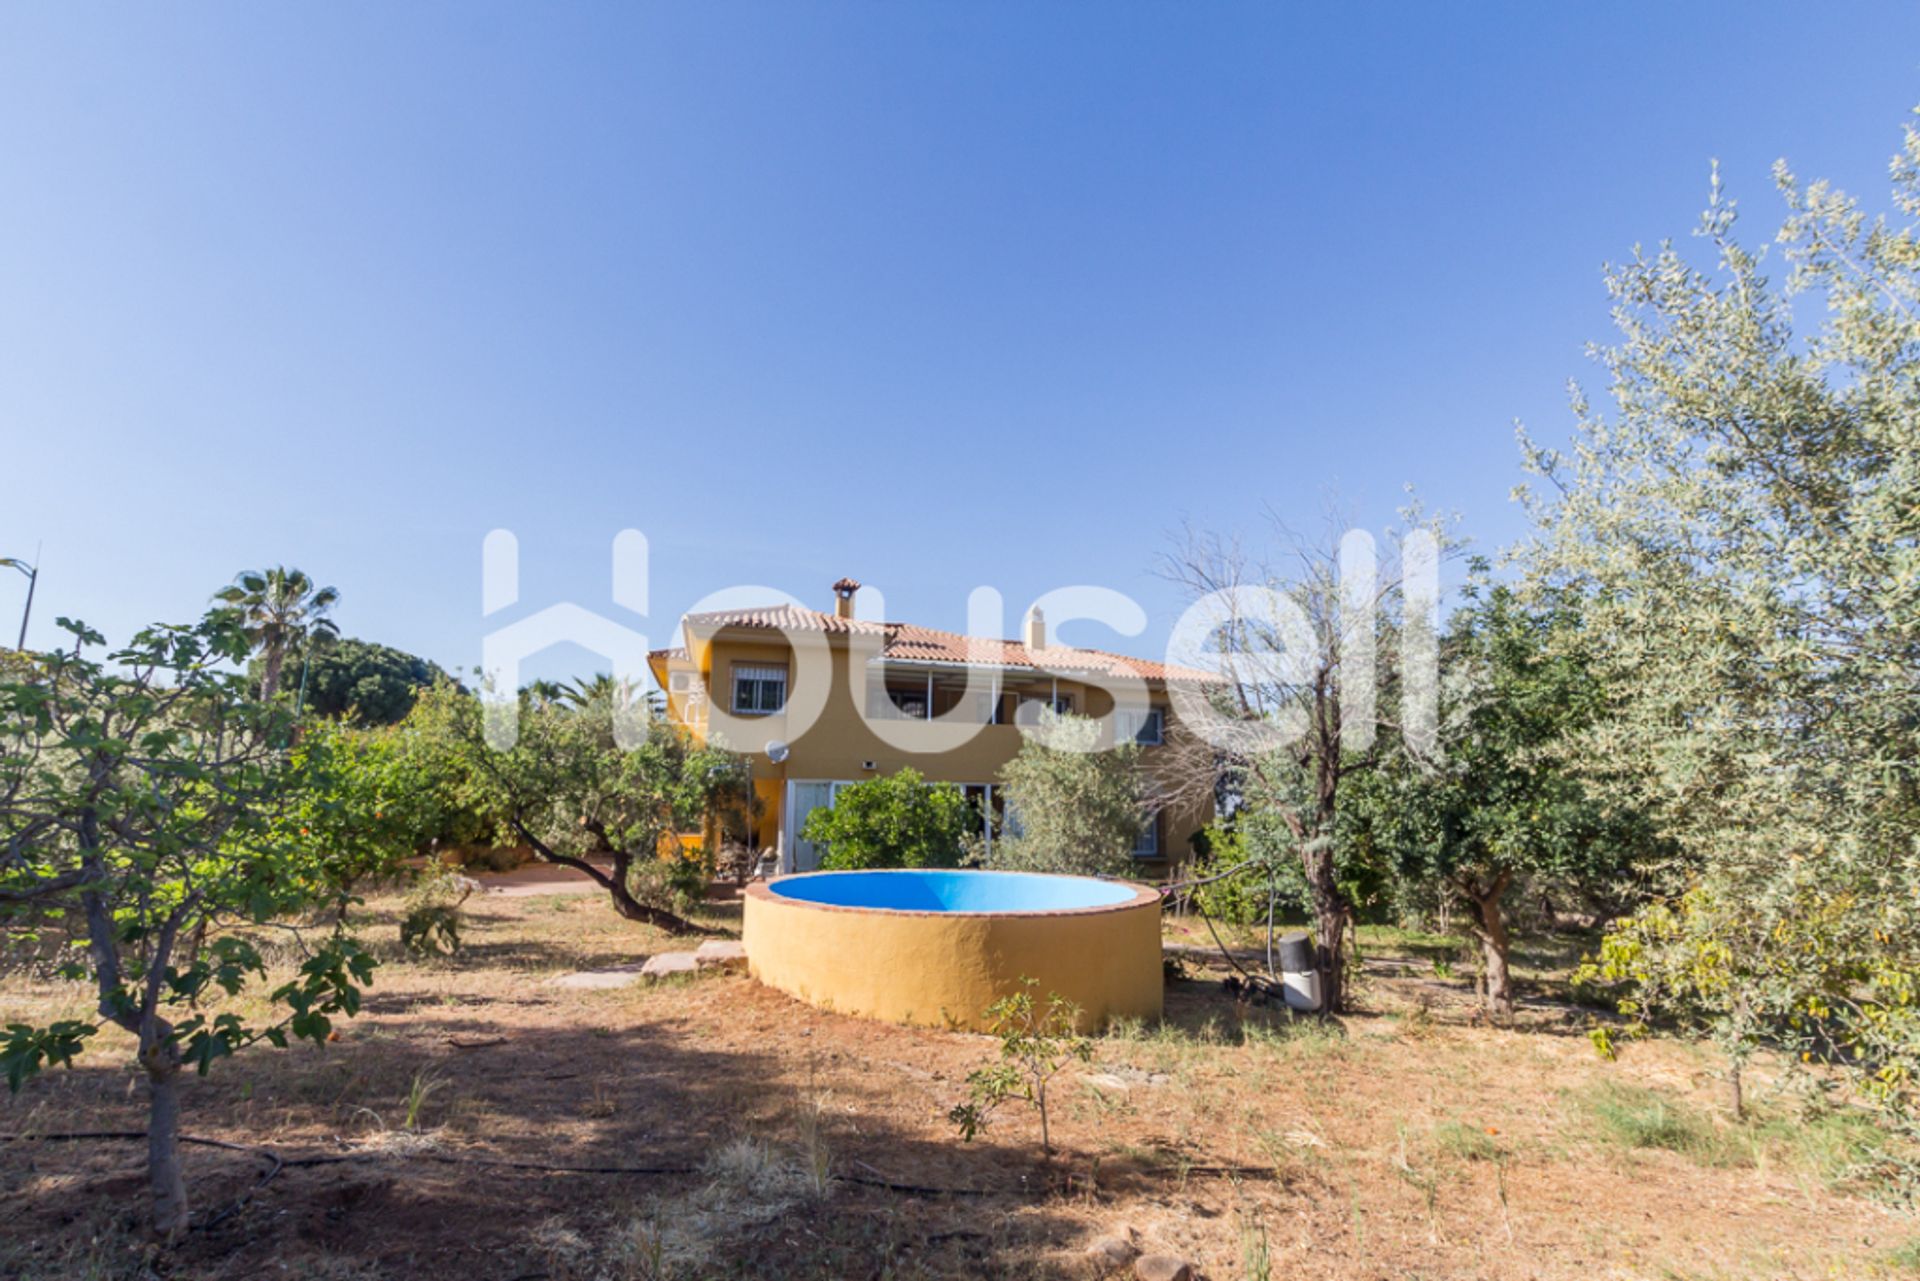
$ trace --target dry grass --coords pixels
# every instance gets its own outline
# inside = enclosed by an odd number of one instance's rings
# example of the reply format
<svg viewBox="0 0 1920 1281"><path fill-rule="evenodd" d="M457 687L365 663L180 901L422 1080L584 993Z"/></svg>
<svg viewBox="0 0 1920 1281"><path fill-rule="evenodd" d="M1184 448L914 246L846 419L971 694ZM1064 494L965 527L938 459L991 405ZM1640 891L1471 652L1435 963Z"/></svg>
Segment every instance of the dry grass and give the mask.
<svg viewBox="0 0 1920 1281"><path fill-rule="evenodd" d="M1082 1079L1061 1089L1054 1163L1039 1160L1033 1124L1014 1115L976 1144L959 1143L944 1115L994 1048L987 1038L866 1023L805 1007L733 975L656 989L564 990L545 983L562 972L627 963L662 944L591 896L473 900L458 957L408 960L397 947L397 899L374 902L365 925L386 959L365 1011L329 1047L248 1051L187 1090L191 1133L357 1160L283 1172L236 1217L193 1239L156 1274L220 1281L259 1276L660 1281L712 1277L1089 1277L1081 1251L1095 1235L1129 1228L1143 1247L1189 1256L1212 1278L1731 1278L1910 1276L1920 1228L1850 1190L1844 1171L1861 1142L1856 1119L1776 1116L1739 1126L1716 1114L1713 1064L1684 1045L1637 1044L1616 1065L1598 1061L1573 1021L1541 1008L1510 1029L1474 1021L1465 984L1383 965L1363 989L1369 1012L1329 1025L1229 1001L1207 976L1171 986L1166 1022L1113 1028ZM152 1276L137 1229L142 1193L138 1144L0 1145L0 1277ZM0 1130L42 1132L139 1126L142 1113L123 1038L103 1033L75 1070L50 1074L0 1106ZM188 1153L195 1196L204 1209L241 1195L262 1167L242 1154L195 1148ZM82 988L23 977L0 984L6 1018L43 1019L85 1010ZM437 1158L675 1168L684 1174L607 1176L440 1164ZM967 1190L964 1196L911 1195L874 1182Z"/></svg>

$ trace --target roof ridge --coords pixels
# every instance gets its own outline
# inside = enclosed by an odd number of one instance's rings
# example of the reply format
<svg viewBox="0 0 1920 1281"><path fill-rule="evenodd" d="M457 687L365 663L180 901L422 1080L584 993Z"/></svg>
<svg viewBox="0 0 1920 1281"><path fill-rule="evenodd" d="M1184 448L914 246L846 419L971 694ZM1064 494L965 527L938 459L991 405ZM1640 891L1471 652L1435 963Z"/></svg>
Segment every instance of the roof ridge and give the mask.
<svg viewBox="0 0 1920 1281"><path fill-rule="evenodd" d="M1022 639L980 636L909 622L854 619L788 602L686 614L685 619L751 628L781 628L783 620L806 620L823 632L880 636L883 654L895 649L935 651L921 657L923 661L952 663L995 662L1004 666L1022 665L1044 669L1075 657L1083 658L1087 670L1104 669L1150 680L1176 679L1209 682L1219 679L1215 673L1090 647L1060 644L1029 648Z"/></svg>

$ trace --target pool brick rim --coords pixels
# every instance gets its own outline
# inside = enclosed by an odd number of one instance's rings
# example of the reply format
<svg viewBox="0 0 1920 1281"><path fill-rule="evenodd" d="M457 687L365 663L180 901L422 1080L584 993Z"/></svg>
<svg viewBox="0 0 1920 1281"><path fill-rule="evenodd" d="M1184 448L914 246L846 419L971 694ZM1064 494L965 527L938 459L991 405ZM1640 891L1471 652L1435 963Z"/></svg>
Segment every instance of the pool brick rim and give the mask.
<svg viewBox="0 0 1920 1281"><path fill-rule="evenodd" d="M819 871L793 874L750 884L745 896L781 904L817 908L825 911L930 917L944 919L975 917L1016 918L1074 917L1135 910L1162 899L1157 888L1124 881L1050 873L1035 873L974 869L861 869L844 871ZM1119 902L1072 908L991 910L968 910L905 908L828 903L776 893L772 886L795 881L827 877L885 874L896 871L908 874L923 870L958 871L968 875L1017 877L1044 877L1061 880L1086 880L1105 886L1131 889L1130 897Z"/></svg>

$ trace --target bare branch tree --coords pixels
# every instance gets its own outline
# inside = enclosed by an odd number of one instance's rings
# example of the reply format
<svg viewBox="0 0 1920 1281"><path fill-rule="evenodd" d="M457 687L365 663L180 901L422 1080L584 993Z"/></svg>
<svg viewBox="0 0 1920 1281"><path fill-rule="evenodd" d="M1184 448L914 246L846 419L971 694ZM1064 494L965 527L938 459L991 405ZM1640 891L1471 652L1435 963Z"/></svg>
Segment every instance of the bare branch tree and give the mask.
<svg viewBox="0 0 1920 1281"><path fill-rule="evenodd" d="M1212 793L1224 776L1247 804L1277 813L1293 838L1310 894L1324 1009L1344 1008L1342 955L1353 907L1339 882L1334 827L1343 779L1374 767L1384 750L1424 731L1417 714L1409 725L1401 714L1429 696L1423 678L1407 684L1403 656L1431 653L1432 611L1429 569L1440 545L1438 524L1412 509L1403 533L1389 533L1383 553L1370 534L1351 531L1330 513L1318 538L1306 538L1270 514L1271 545L1255 553L1239 539L1190 528L1164 562L1163 575L1185 588L1194 603L1183 626L1201 651L1181 658L1207 662L1222 678L1206 697L1210 708L1180 708L1183 727L1166 787ZM1410 594L1408 564L1416 569Z"/></svg>

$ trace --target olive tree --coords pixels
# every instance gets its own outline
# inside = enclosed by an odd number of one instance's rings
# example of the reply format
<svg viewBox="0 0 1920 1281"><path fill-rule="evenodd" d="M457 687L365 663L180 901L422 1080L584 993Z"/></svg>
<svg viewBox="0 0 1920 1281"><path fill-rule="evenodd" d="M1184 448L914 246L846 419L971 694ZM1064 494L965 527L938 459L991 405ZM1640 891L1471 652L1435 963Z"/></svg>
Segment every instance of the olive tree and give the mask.
<svg viewBox="0 0 1920 1281"><path fill-rule="evenodd" d="M1139 749L1131 743L1100 750L1098 721L1042 710L1039 722L1030 728L1016 756L1001 768L1000 781L1007 802L1002 835L993 843L991 864L998 869L1123 876L1131 873L1131 852L1144 820L1148 799L1138 767Z"/></svg>
<svg viewBox="0 0 1920 1281"><path fill-rule="evenodd" d="M1737 1066L1754 1045L1770 1038L1856 1068L1867 1093L1899 1111L1912 1105L1920 1056L1920 733L1920 322L1920 134L1911 129L1893 165L1892 218L1874 217L1826 183L1802 184L1781 164L1775 176L1786 205L1779 279L1736 234L1735 210L1715 178L1696 257L1669 242L1609 270L1620 338L1600 353L1612 404L1598 408L1578 394L1576 447L1560 453L1524 440L1529 465L1546 483L1529 495L1536 529L1522 556L1535 580L1578 596L1612 705L1583 744L1590 777L1649 809L1681 853L1661 874L1662 901L1611 933L1596 973L1628 984L1635 1013L1682 1018L1719 1036Z"/></svg>
<svg viewBox="0 0 1920 1281"><path fill-rule="evenodd" d="M254 697L233 668L250 648L244 618L218 609L196 625L152 627L103 660L88 655L105 644L99 633L61 618L75 642L71 651L33 656L0 672L0 919L19 930L72 931L77 955L67 972L92 979L98 1019L8 1024L0 1060L13 1090L49 1064L70 1064L104 1022L129 1034L148 1098L148 1169L154 1228L168 1238L188 1227L190 1207L179 1151L180 1077L189 1066L200 1072L255 1041L326 1040L335 1014L353 1015L374 963L338 926L312 944L297 974L271 990L280 1017L264 1024L201 1004L268 976L248 927L293 922L342 891L331 844L280 820L284 797L324 784L303 773L323 765L288 752L289 725L280 707Z"/></svg>

